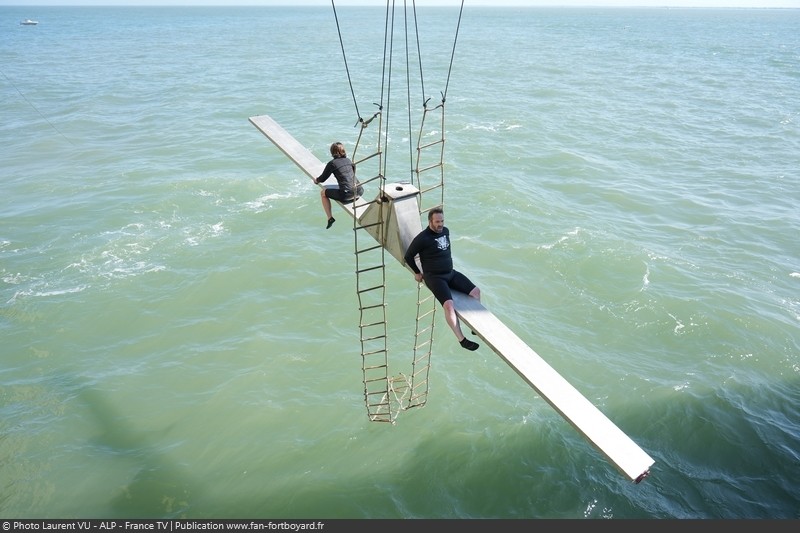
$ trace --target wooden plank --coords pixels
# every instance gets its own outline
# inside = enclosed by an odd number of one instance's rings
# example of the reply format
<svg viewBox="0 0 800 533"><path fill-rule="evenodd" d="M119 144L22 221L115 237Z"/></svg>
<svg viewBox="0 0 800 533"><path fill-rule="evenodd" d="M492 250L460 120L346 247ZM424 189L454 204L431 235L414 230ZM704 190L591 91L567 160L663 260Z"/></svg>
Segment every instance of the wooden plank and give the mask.
<svg viewBox="0 0 800 533"><path fill-rule="evenodd" d="M269 116L265 115L250 117L249 121L257 128L271 141L310 178L313 180L322 173L325 163L321 162L318 158Z"/></svg>
<svg viewBox="0 0 800 533"><path fill-rule="evenodd" d="M298 141L272 118L266 115L249 117L249 121L306 174L313 181L324 171L325 163L321 161L309 150ZM360 216L367 203L360 197L356 202L342 203L338 201L334 202L344 209L351 217ZM324 188L328 182L336 179L332 176L322 184L317 185Z"/></svg>
<svg viewBox="0 0 800 533"><path fill-rule="evenodd" d="M512 331L478 301L463 293L453 291L456 313L489 347L499 355L533 388L557 411L605 455L622 472L637 483L647 475L655 461L646 453Z"/></svg>
<svg viewBox="0 0 800 533"><path fill-rule="evenodd" d="M496 353L503 359L543 398L598 449L622 472L637 483L646 477L654 460L646 453L512 331L478 301L461 292L453 291L457 315L468 326ZM322 172L324 164L272 119L267 116L259 116L248 119L312 180ZM398 216L397 224L400 237L390 247L395 248L408 245L406 241L416 235L421 228L417 210L412 217L407 208L392 212ZM352 204L339 204L352 216L361 216L365 202L360 199L353 208ZM391 254L403 264L403 250L390 250Z"/></svg>

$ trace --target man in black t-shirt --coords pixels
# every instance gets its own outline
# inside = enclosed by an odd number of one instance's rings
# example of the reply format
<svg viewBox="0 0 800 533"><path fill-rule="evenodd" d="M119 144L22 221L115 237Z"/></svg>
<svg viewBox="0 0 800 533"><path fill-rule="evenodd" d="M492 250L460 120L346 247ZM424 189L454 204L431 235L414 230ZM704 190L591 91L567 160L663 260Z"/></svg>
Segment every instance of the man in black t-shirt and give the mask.
<svg viewBox="0 0 800 533"><path fill-rule="evenodd" d="M449 234L449 230L444 225L443 209L437 207L428 211L428 226L413 239L404 256L405 263L414 271L416 281L425 283L443 307L446 320L462 347L475 351L480 345L467 339L461 330L459 320L454 307L451 289L463 292L480 301L480 289L467 277L453 268ZM418 254L422 270L417 266L415 258Z"/></svg>

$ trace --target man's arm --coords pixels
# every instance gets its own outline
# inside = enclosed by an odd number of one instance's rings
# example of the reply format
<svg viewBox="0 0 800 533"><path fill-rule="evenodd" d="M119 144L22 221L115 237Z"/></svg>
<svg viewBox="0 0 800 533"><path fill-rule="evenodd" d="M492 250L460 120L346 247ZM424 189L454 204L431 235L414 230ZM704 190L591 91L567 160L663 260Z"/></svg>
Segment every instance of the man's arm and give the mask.
<svg viewBox="0 0 800 533"><path fill-rule="evenodd" d="M332 161L329 161L324 168L323 172L319 177L315 178L315 183L319 184L325 181L329 178L333 171Z"/></svg>
<svg viewBox="0 0 800 533"><path fill-rule="evenodd" d="M421 274L420 270L417 265L415 259L416 255L419 253L420 249L421 234L418 234L412 241L409 246L404 255L404 260L405 264L409 266L415 274Z"/></svg>

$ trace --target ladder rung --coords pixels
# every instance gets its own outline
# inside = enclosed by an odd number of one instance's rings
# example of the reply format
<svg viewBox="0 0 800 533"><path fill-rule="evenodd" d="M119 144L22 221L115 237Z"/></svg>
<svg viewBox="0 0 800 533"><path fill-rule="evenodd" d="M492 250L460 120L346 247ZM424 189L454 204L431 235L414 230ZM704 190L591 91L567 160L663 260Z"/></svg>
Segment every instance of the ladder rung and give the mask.
<svg viewBox="0 0 800 533"><path fill-rule="evenodd" d="M379 249L384 247L380 245L372 246L368 248L363 248L359 250L356 250L356 268L358 268L358 264L359 256L368 252L372 252ZM363 259L362 258L362 262L366 262L370 259L368 257ZM381 265L381 269L385 267L385 265ZM381 259L383 258L383 255L380 255Z"/></svg>
<svg viewBox="0 0 800 533"><path fill-rule="evenodd" d="M426 334L433 329L433 326L427 326L417 331L416 336L418 337L423 335Z"/></svg>
<svg viewBox="0 0 800 533"><path fill-rule="evenodd" d="M379 353L385 353L388 351L384 344L384 347L376 347L371 351L362 351L362 356L367 357L365 356L373 355ZM386 338L386 335L377 335L369 338L361 339L365 342L369 342L381 340Z"/></svg>
<svg viewBox="0 0 800 533"><path fill-rule="evenodd" d="M384 285L377 285L375 286L357 291L359 293L357 294L362 294L368 292L378 289L383 288L385 288Z"/></svg>
<svg viewBox="0 0 800 533"><path fill-rule="evenodd" d="M379 406L383 405L388 406L390 400L389 393L390 389L385 388L372 390L366 395L368 403L371 403L372 406Z"/></svg>
<svg viewBox="0 0 800 533"><path fill-rule="evenodd" d="M371 200L364 200L362 205L361 203L359 207L368 207L374 204L383 202L383 198L380 196L376 197Z"/></svg>
<svg viewBox="0 0 800 533"><path fill-rule="evenodd" d="M380 221L370 224L364 224L360 225L356 228L354 229L357 231L361 230L365 230L376 226L382 225L384 223L381 221Z"/></svg>
<svg viewBox="0 0 800 533"><path fill-rule="evenodd" d="M383 247L379 244L370 247L358 250L356 250L356 255L360 254L375 250Z"/></svg>
<svg viewBox="0 0 800 533"><path fill-rule="evenodd" d="M416 170L418 174L421 173L434 169L442 167L442 163L440 162L441 163L436 163L432 165Z"/></svg>
<svg viewBox="0 0 800 533"><path fill-rule="evenodd" d="M435 311L436 310L433 310L426 312L418 317L421 319L426 317L429 315L434 313Z"/></svg>
<svg viewBox="0 0 800 533"><path fill-rule="evenodd" d="M440 139L419 147L417 151L420 151L429 147L437 145L442 144L444 143L444 139Z"/></svg>
<svg viewBox="0 0 800 533"><path fill-rule="evenodd" d="M356 274L360 274L368 272L385 268L385 266L383 265L377 265L373 266L362 269L356 271Z"/></svg>
<svg viewBox="0 0 800 533"><path fill-rule="evenodd" d="M429 363L425 365L423 365L421 369L413 373L412 378L412 380L416 383L416 377L424 372L426 372L430 367ZM422 383L427 382L427 378L425 378ZM417 386L419 385L415 385L415 389Z"/></svg>
<svg viewBox="0 0 800 533"><path fill-rule="evenodd" d="M421 343L414 346L414 349L417 350L426 346L430 344L430 340L426 340Z"/></svg>
<svg viewBox="0 0 800 533"><path fill-rule="evenodd" d="M421 191L421 193L430 192L428 191L443 187L440 185L435 185Z"/></svg>
<svg viewBox="0 0 800 533"><path fill-rule="evenodd" d="M372 177L364 181L359 180L359 184L363 186L363 185L368 184L376 180L377 179L381 179L382 177L383 176L379 174L377 175Z"/></svg>
<svg viewBox="0 0 800 533"><path fill-rule="evenodd" d="M355 162L356 165L360 165L359 164L369 160L370 159L379 155L382 152L376 152L366 157Z"/></svg>

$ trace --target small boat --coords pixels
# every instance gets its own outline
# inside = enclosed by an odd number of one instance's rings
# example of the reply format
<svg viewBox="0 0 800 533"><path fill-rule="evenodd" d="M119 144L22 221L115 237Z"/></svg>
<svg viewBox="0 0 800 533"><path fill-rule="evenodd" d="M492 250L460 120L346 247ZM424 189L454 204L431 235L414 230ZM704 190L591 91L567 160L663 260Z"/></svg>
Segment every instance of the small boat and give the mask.
<svg viewBox="0 0 800 533"><path fill-rule="evenodd" d="M25 20L20 22L21 25L37 25L38 23L39 22L34 20L28 19Z"/></svg>

